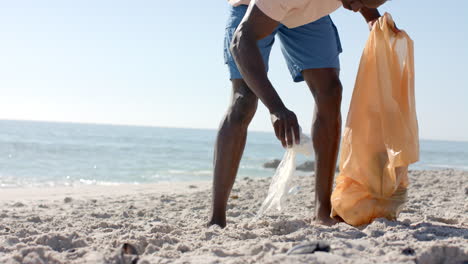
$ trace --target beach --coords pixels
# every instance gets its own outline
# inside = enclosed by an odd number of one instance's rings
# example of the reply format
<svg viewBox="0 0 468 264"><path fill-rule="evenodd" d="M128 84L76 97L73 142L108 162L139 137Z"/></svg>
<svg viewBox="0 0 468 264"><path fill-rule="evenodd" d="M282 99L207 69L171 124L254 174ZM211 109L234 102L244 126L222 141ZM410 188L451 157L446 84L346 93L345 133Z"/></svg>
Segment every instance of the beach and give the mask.
<svg viewBox="0 0 468 264"><path fill-rule="evenodd" d="M224 229L214 226L206 227L210 209L211 181L104 186L21 188L2 189L0 220L0 263L130 263L131 255L121 255L121 247L126 243L132 245L139 255L138 263L466 263L468 259L468 171L447 170L410 171L409 201L396 222L378 218L369 225L354 227L342 223L329 227L310 223L313 210L313 181L311 176L296 177L296 182L301 188L298 193L290 197L285 210L280 213L272 212L257 221L252 220L267 193L270 178L254 179L246 177L238 179L231 194L228 210L228 226ZM285 253L292 247L310 241L322 241L330 245L330 251L299 255Z"/></svg>

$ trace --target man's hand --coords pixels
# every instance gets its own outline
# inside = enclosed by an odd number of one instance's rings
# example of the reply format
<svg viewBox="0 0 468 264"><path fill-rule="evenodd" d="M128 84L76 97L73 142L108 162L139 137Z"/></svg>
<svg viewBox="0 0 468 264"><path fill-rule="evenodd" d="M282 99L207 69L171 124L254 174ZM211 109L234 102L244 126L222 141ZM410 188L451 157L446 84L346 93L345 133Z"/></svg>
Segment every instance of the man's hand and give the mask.
<svg viewBox="0 0 468 264"><path fill-rule="evenodd" d="M369 28L370 32L371 31L374 25L378 20L378 19L378 18L371 21L368 22ZM397 28L396 24L394 24L394 27L392 29L393 32L397 34L398 33L401 31Z"/></svg>
<svg viewBox="0 0 468 264"><path fill-rule="evenodd" d="M276 137L280 140L284 148L288 147L292 147L294 143L293 138L296 144L300 144L300 134L299 127L296 115L285 107L277 111L271 113L271 119L274 129Z"/></svg>
<svg viewBox="0 0 468 264"><path fill-rule="evenodd" d="M368 24L371 30L374 24L381 16L378 10L374 8L365 8L365 7L360 9L360 12Z"/></svg>
<svg viewBox="0 0 468 264"><path fill-rule="evenodd" d="M374 19L374 20L367 22L369 27L370 32L371 31L374 25L378 20L379 19Z"/></svg>

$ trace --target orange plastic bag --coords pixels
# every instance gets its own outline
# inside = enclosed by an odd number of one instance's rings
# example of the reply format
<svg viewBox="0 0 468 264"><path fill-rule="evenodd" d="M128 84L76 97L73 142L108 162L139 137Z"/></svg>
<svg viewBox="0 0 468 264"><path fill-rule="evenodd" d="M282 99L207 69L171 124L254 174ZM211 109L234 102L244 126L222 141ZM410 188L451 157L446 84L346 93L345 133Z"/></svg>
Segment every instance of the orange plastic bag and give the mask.
<svg viewBox="0 0 468 264"><path fill-rule="evenodd" d="M414 63L413 42L405 32L396 29L390 14L386 13L373 27L362 56L341 145L340 164L340 173L336 180L336 186L331 197L332 207L331 217L338 215L347 223L355 226L369 223L376 218L383 217L393 220L397 217L405 202L408 184L407 167L419 159L419 143L414 91Z"/></svg>

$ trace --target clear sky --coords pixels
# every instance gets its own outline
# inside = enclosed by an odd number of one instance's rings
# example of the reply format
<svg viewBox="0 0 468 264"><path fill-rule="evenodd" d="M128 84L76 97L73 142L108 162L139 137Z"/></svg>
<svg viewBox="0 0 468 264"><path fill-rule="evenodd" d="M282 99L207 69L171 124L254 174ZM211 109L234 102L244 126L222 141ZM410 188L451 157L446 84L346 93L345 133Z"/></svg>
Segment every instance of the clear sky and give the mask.
<svg viewBox="0 0 468 264"><path fill-rule="evenodd" d="M18 0L12 1L0 0L0 119L15 119L107 123L204 128L216 128L226 109L230 96L230 84L226 67L223 62L223 42L228 4L223 0L204 2L197 1L111 0ZM415 42L416 96L421 139L468 140L468 75L466 71L468 59L468 0L454 0L444 4L435 1L393 0L380 9L392 14L398 26L408 32ZM341 77L344 85L343 112L345 120L361 53L368 35L368 29L361 16L341 8L331 15L340 33L344 52L341 57ZM311 95L304 83L294 85L285 65L277 42L272 52L269 76L288 107L296 113L303 128L310 129L313 105ZM252 130L271 131L268 111L261 105L251 126Z"/></svg>

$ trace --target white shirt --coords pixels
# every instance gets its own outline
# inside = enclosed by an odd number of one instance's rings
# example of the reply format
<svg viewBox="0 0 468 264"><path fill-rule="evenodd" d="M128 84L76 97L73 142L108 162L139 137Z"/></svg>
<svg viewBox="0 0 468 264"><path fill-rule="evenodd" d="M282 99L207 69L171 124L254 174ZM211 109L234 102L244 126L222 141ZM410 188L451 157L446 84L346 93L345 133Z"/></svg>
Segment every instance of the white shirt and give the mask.
<svg viewBox="0 0 468 264"><path fill-rule="evenodd" d="M293 28L307 24L317 20L324 16L328 15L338 9L343 4L338 0L253 0L255 5L264 13L271 18L285 25L289 28ZM229 3L234 6L245 5L250 4L250 0L228 0Z"/></svg>

